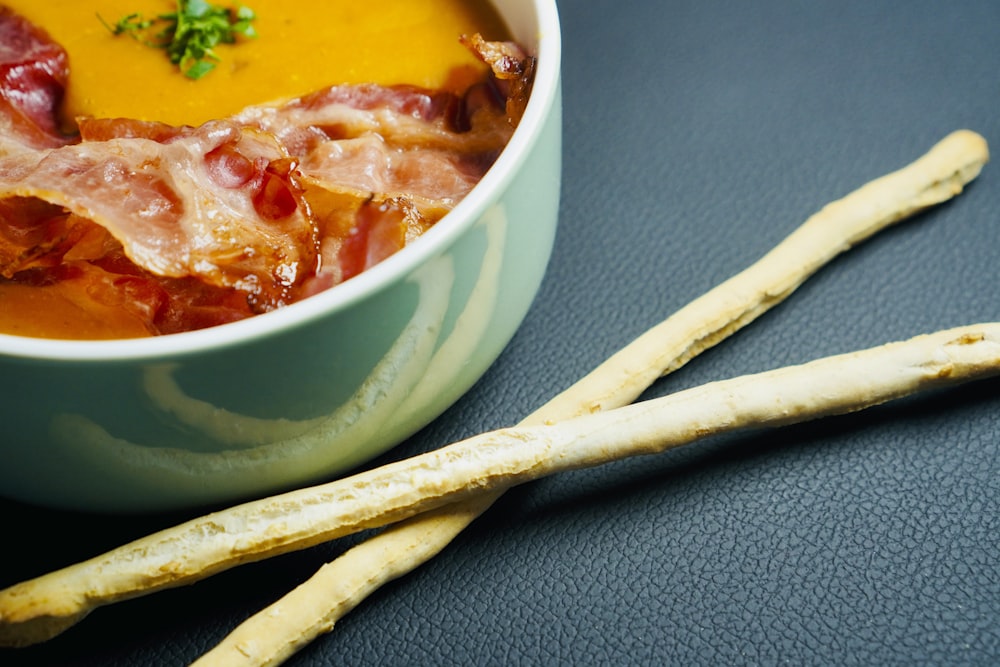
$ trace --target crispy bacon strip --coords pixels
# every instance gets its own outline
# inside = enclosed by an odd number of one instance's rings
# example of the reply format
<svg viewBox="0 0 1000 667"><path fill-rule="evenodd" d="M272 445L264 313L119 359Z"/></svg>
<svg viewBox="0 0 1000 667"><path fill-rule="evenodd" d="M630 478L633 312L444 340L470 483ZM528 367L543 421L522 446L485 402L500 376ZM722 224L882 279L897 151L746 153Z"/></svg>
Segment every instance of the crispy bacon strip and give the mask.
<svg viewBox="0 0 1000 667"><path fill-rule="evenodd" d="M20 152L0 158L0 196L41 199L103 226L121 243L132 262L164 278L193 276L218 287L236 287L258 302L262 311L290 302L292 288L306 275L314 271L318 244L316 231L301 198L286 153L268 136L226 122L210 123L163 142L139 137L73 144L44 152Z"/></svg>
<svg viewBox="0 0 1000 667"><path fill-rule="evenodd" d="M6 7L0 5L0 155L25 148L46 148L65 144L70 140L59 131L55 111L62 99L68 78L68 57L64 49L53 41L44 31L30 23Z"/></svg>
<svg viewBox="0 0 1000 667"><path fill-rule="evenodd" d="M407 198L425 215L437 219L461 200L486 172L510 138L513 128L505 121L505 101L497 91L485 95L478 87L461 96L407 86L335 86L283 104L250 107L236 116L235 121L274 134L290 153L300 157L303 181L313 189L350 195L359 203L373 197L379 200Z"/></svg>
<svg viewBox="0 0 1000 667"><path fill-rule="evenodd" d="M509 122L513 125L517 125L524 113L529 97L537 60L528 54L515 42L491 42L486 40L479 34L462 37L462 43L491 68L494 83L500 91L505 101L505 108Z"/></svg>
<svg viewBox="0 0 1000 667"><path fill-rule="evenodd" d="M322 269L315 284L332 284L348 278L388 257L437 221L463 199L488 170L510 138L524 108L510 104L504 92L511 90L515 68L530 78L534 62L513 45L491 43L480 40L467 43L495 71L505 71L506 81L490 75L460 96L408 86L334 86L281 104L255 106L244 110L233 120L273 134L290 152L301 157L300 171L307 196L322 232ZM519 69L510 65L515 56L522 58ZM370 230L378 234L375 239L366 240Z"/></svg>

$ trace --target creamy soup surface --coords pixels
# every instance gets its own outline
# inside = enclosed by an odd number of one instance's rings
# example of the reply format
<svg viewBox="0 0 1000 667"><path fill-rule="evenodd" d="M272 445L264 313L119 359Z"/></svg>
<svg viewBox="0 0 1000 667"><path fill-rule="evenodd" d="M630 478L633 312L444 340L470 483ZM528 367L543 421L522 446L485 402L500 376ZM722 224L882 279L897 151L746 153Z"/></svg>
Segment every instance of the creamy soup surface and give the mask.
<svg viewBox="0 0 1000 667"><path fill-rule="evenodd" d="M258 38L218 47L220 61L215 70L201 80L191 81L182 75L161 50L150 48L127 36L113 36L97 17L110 24L133 12L148 16L174 11L174 3L168 0L100 0L92 3L75 0L9 0L3 3L49 32L70 54L71 71L65 114L136 118L178 124L196 124L233 113L248 105L304 94L328 85L347 83L413 84L431 88L461 89L483 66L457 41L460 34L479 32L491 39L503 39L506 33L492 6L481 0L377 0L370 2L343 0L303 3L280 0L250 0L244 3L255 12Z"/></svg>

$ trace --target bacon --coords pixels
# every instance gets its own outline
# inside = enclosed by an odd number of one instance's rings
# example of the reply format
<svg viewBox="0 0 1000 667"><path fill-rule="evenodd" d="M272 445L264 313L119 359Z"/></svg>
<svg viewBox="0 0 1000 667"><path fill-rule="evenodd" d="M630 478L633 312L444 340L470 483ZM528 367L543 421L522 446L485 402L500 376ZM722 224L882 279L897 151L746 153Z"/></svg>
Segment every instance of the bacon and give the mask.
<svg viewBox="0 0 1000 667"><path fill-rule="evenodd" d="M509 109L499 83L490 77L460 96L441 91L430 91L411 86L335 86L277 105L254 106L244 110L232 120L272 134L292 153L300 157L299 169L306 197L316 217L321 237L321 276L312 285L338 283L375 264L408 243L446 214L479 182L509 140L519 117L508 117ZM374 233L378 239L369 244L363 239Z"/></svg>
<svg viewBox="0 0 1000 667"><path fill-rule="evenodd" d="M342 273L341 280L346 280L357 275L385 259L404 247L408 235L415 229L422 229L426 224L422 217L409 203L406 199L390 199L381 202L367 201L359 208L353 228L337 249L337 262Z"/></svg>
<svg viewBox="0 0 1000 667"><path fill-rule="evenodd" d="M60 294L79 304L91 302L95 305L119 309L130 315L133 321L142 322L150 335L159 335L189 331L241 320L255 315L244 295L234 290L217 288L190 277L173 279L155 276L137 266L124 255L120 246L108 235L99 257L86 260L67 256L58 264L48 267L35 267L18 272L11 282L40 289L58 288Z"/></svg>
<svg viewBox="0 0 1000 667"><path fill-rule="evenodd" d="M514 47L471 38L465 41L491 68L491 75L461 95L406 86L334 86L281 104L253 106L229 118L190 128L132 119L81 119L74 139L59 135L56 111L66 78L66 54L40 31L0 8L0 95L0 251L0 276L28 285L56 281L92 282L93 298L105 304L120 298L147 322L151 333L168 333L230 321L283 306L346 280L380 262L415 239L461 201L495 161L519 119L519 105L511 105L509 95L532 70L531 61Z"/></svg>
<svg viewBox="0 0 1000 667"><path fill-rule="evenodd" d="M19 150L23 147L42 148L62 145L71 140L59 131L56 112L63 97L68 77L68 57L64 49L53 41L46 33L4 6L0 6L0 155Z"/></svg>
<svg viewBox="0 0 1000 667"><path fill-rule="evenodd" d="M418 150L402 150L395 148L376 133L355 139L325 142L309 153L303 161L302 170L304 181L326 190L341 192L352 192L364 198L377 193L381 198L408 197L422 210L440 212L451 208L466 195L481 178L492 161L492 154L467 156L447 151L430 149Z"/></svg>
<svg viewBox="0 0 1000 667"><path fill-rule="evenodd" d="M503 127L496 133L488 122L482 122L475 133L469 133L470 121L463 106L463 98L443 91L430 91L412 86L379 86L370 83L354 86L333 86L279 105L250 106L235 117L236 122L255 126L273 133L295 154L307 153L319 143L375 133L397 146L429 147L466 150L470 148L492 146L509 138L510 131ZM504 101L500 98L497 111L504 111Z"/></svg>
<svg viewBox="0 0 1000 667"><path fill-rule="evenodd" d="M84 142L103 141L118 139L146 138L163 144L194 129L186 126L180 127L157 121L148 121L124 118L85 118L78 119L79 138Z"/></svg>
<svg viewBox="0 0 1000 667"><path fill-rule="evenodd" d="M233 120L273 134L293 154L299 156L303 181L315 187L336 192L353 192L360 201L374 196L381 199L408 196L425 212L450 210L478 182L510 138L513 128L501 119L505 111L503 98L491 103L441 92L428 91L408 86L385 87L366 85L332 87L278 106L259 106L246 109Z"/></svg>
<svg viewBox="0 0 1000 667"><path fill-rule="evenodd" d="M516 42L492 42L485 40L479 33L469 36L463 36L460 41L481 60L491 68L492 80L499 89L505 101L505 108L509 122L516 126L525 111L533 82L536 59L525 52Z"/></svg>
<svg viewBox="0 0 1000 667"><path fill-rule="evenodd" d="M267 135L219 121L161 142L134 136L68 145L39 154L21 152L0 158L0 197L31 197L51 203L106 228L123 246L128 258L152 273L167 277L193 276L218 287L234 287L246 293L264 311L290 302L293 287L306 273L314 271L318 242L306 205L300 205L298 190L287 156Z"/></svg>

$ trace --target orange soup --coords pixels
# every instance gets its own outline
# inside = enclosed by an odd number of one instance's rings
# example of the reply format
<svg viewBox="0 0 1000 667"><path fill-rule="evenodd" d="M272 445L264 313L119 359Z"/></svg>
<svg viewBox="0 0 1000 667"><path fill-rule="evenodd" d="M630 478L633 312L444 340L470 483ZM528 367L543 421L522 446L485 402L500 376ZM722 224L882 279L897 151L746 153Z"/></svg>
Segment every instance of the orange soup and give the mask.
<svg viewBox="0 0 1000 667"><path fill-rule="evenodd" d="M480 33L492 40L506 40L507 34L494 10L484 0L377 0L373 3L360 3L355 0L326 0L320 3L293 3L286 0L246 0L256 16L253 24L258 36L217 47L217 67L198 81L185 77L160 48L152 48L127 35L113 35L106 26L133 12L150 17L176 10L174 3L163 0L103 0L91 3L72 0L14 0L3 3L49 33L68 53L70 74L61 114L68 128L80 117L126 118L194 126L235 113L250 105L292 98L336 84L412 84L423 88L460 91L482 76L487 67L459 42L459 35ZM122 309L81 304L81 293L58 284L30 286L0 281L0 333L55 338L92 339L149 336L142 322Z"/></svg>
<svg viewBox="0 0 1000 667"><path fill-rule="evenodd" d="M479 32L490 39L504 39L506 33L498 16L484 0L327 0L303 4L286 0L248 0L244 3L254 11L257 37L217 47L220 61L211 73L197 82L184 77L162 52L125 35L113 36L98 17L110 25L131 12L151 16L175 10L171 0L9 0L3 3L46 31L69 52L71 72L65 107L67 115L117 116L162 121L173 124L195 124L234 113L246 106L307 93L329 85L347 83L413 84L429 88L460 88L483 67L457 39L462 34ZM227 7L238 3L217 2Z"/></svg>

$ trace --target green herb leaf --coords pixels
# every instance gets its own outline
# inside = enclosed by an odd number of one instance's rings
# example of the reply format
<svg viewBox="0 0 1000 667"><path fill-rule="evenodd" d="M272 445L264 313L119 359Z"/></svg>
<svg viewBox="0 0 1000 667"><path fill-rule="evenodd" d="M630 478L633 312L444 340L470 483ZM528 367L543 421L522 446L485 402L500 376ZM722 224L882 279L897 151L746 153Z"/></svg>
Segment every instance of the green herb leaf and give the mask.
<svg viewBox="0 0 1000 667"><path fill-rule="evenodd" d="M220 44L234 44L238 35L250 39L257 37L257 33L252 23L257 17L249 7L240 6L235 11L200 0L177 0L175 12L161 14L153 18L146 18L138 13L128 14L111 25L98 15L98 20L114 35L126 34L151 47L164 49L171 63L175 64L188 78L199 79L209 73L220 60L213 48Z"/></svg>

